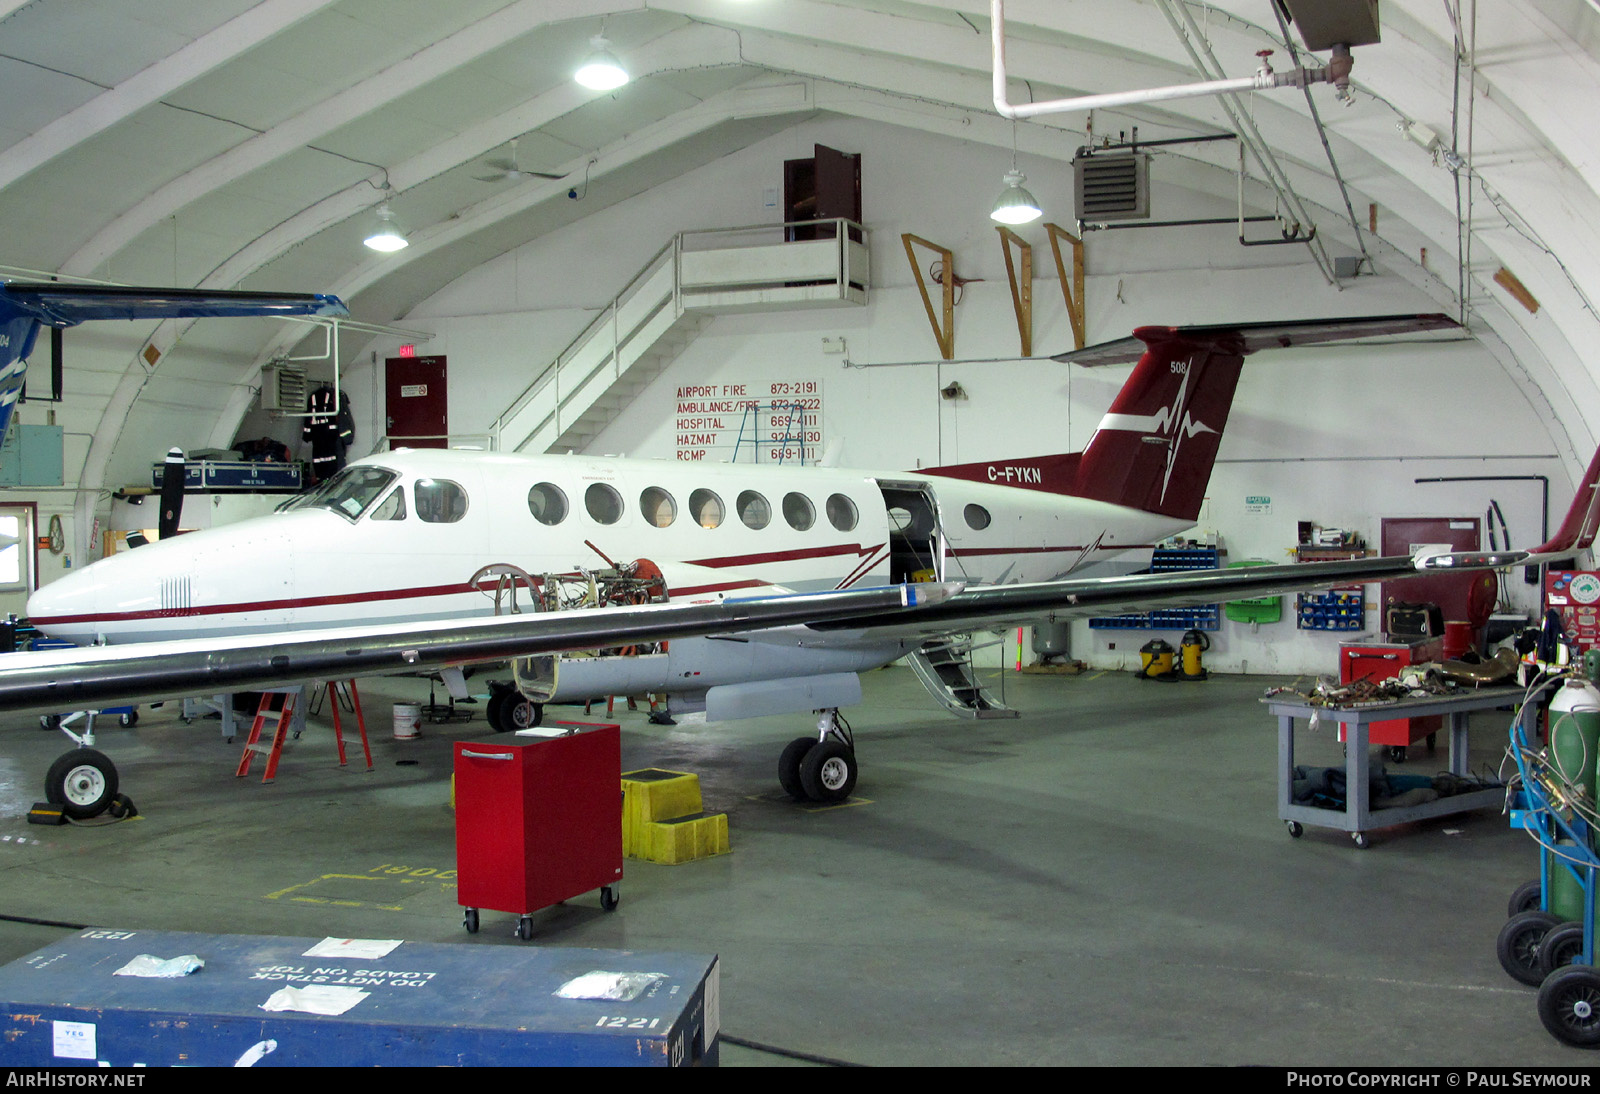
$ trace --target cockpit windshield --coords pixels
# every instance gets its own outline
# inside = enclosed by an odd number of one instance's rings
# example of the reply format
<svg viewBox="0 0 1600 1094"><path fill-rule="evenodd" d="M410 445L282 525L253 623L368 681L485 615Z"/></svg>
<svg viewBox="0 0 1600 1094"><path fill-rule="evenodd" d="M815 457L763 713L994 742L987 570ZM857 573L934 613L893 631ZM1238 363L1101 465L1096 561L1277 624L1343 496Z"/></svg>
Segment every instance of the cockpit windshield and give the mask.
<svg viewBox="0 0 1600 1094"><path fill-rule="evenodd" d="M370 466L352 466L344 469L289 505L284 507L284 511L314 508L322 508L339 514L354 523L398 477L397 473L383 468Z"/></svg>

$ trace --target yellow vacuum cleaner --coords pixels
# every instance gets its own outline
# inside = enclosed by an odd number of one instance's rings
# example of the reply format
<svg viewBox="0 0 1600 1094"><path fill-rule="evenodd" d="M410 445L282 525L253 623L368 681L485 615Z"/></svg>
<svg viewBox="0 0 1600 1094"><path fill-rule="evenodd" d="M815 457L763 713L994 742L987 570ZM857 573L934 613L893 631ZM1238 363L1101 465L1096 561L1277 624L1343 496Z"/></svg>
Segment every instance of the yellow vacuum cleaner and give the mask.
<svg viewBox="0 0 1600 1094"><path fill-rule="evenodd" d="M1176 651L1170 644L1158 638L1152 640L1140 648L1141 668L1135 675L1139 678L1170 682L1178 678L1173 668Z"/></svg>
<svg viewBox="0 0 1600 1094"><path fill-rule="evenodd" d="M1202 653L1210 647L1209 637L1204 633L1194 628L1184 634L1180 644L1181 679L1188 681L1197 681L1206 680L1208 673L1202 668Z"/></svg>

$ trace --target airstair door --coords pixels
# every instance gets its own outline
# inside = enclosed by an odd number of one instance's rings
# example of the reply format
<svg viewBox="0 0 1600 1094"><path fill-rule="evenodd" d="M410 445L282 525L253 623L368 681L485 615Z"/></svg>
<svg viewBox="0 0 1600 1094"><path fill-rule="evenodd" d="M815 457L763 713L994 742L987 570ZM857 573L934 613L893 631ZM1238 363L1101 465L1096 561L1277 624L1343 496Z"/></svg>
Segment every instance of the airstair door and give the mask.
<svg viewBox="0 0 1600 1094"><path fill-rule="evenodd" d="M930 485L925 483L879 480L878 484L882 493L888 516L890 553L890 583L944 580L946 546L936 498Z"/></svg>

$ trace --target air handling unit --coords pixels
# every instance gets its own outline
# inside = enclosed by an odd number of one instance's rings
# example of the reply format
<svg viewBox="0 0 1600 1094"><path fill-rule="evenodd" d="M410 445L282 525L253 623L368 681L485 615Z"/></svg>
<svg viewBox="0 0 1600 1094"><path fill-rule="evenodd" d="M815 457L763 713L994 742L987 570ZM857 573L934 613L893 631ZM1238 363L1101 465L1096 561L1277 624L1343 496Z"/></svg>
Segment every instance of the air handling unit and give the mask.
<svg viewBox="0 0 1600 1094"><path fill-rule="evenodd" d="M1149 191L1149 156L1141 153L1092 154L1082 151L1074 160L1075 176L1076 215L1079 222L1096 224L1116 220L1148 219L1150 214Z"/></svg>

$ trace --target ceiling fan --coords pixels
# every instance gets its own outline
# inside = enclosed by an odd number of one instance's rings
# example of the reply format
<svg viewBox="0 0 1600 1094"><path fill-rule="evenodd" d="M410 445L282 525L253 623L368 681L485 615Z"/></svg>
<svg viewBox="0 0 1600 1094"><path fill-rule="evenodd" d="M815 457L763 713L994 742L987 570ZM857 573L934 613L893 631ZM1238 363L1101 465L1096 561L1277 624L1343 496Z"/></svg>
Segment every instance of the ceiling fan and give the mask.
<svg viewBox="0 0 1600 1094"><path fill-rule="evenodd" d="M496 173L489 175L474 175L477 180L487 182L513 182L532 177L548 179L562 179L570 172L552 173L521 169L518 163L517 150L518 138L514 137L509 140L510 158L486 160L484 164Z"/></svg>

